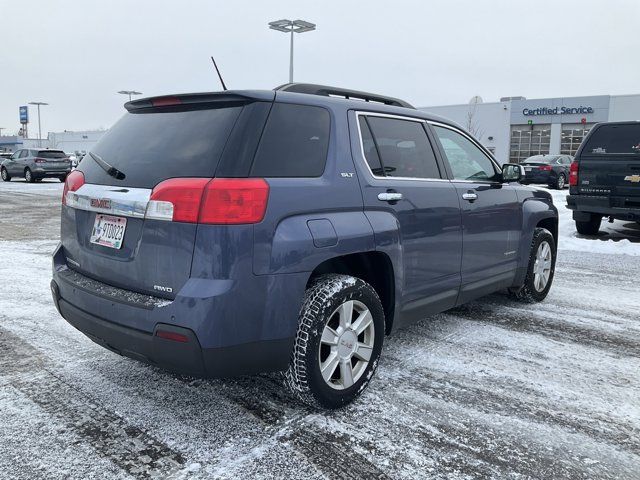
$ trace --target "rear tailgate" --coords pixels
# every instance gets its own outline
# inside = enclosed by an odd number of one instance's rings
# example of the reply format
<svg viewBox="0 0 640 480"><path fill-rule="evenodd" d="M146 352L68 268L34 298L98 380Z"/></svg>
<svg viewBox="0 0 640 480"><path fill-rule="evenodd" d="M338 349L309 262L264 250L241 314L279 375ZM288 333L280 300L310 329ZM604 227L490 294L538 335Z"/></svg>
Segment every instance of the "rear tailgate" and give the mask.
<svg viewBox="0 0 640 480"><path fill-rule="evenodd" d="M578 189L579 194L611 197L611 206L625 208L640 208L640 123L626 123L624 124L603 124L597 127L587 138L578 155L579 162Z"/></svg>
<svg viewBox="0 0 640 480"><path fill-rule="evenodd" d="M154 187L168 178L213 178L235 124L242 124L239 118L251 114L251 107L246 100L177 106L165 99L158 107L146 106L140 101L129 104L130 112L111 128L79 165L78 169L84 176L85 183L76 191L69 193L62 215L62 243L69 267L93 279L127 290L173 299L190 275L197 228L196 223L145 218L145 213Z"/></svg>

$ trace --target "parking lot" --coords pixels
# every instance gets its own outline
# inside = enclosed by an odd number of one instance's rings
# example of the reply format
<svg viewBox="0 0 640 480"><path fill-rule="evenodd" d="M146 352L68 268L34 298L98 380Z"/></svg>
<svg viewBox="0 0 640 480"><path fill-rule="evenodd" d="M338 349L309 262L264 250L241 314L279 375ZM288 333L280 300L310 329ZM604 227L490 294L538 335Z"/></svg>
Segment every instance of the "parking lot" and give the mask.
<svg viewBox="0 0 640 480"><path fill-rule="evenodd" d="M640 225L627 222L605 223L598 239L577 238L569 210L564 209L564 192L553 192L561 217L559 251L555 281L547 300L539 304L523 305L500 293L427 319L388 338L376 377L361 399L341 411L319 413L290 402L281 391L278 376L268 375L225 380L201 380L176 376L114 354L98 346L68 325L56 312L49 294L50 256L58 240L61 182L46 180L36 185L18 181L0 184L0 353L0 477L17 479L46 478L263 478L271 476L294 478L579 478L637 479L640 471L640 296L637 279L640 268Z"/></svg>

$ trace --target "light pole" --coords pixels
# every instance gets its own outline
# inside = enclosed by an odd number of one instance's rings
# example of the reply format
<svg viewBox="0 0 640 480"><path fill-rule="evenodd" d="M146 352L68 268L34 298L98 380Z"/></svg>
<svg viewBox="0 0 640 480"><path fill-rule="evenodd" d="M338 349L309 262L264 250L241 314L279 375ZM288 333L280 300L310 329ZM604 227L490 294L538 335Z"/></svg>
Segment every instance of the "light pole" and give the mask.
<svg viewBox="0 0 640 480"><path fill-rule="evenodd" d="M117 93L125 95L128 95L129 99L130 102L132 98L132 95L140 95L143 93L133 90L124 90L117 92Z"/></svg>
<svg viewBox="0 0 640 480"><path fill-rule="evenodd" d="M50 104L43 102L29 102L30 105L37 105L38 115L39 139L38 145L41 149L42 145L41 124L40 106L42 105L45 106Z"/></svg>
<svg viewBox="0 0 640 480"><path fill-rule="evenodd" d="M283 19L281 20L269 22L269 28L275 30L286 33L290 33L290 55L289 78L289 83L293 83L293 66L294 44L294 33L302 33L315 30L317 25L303 20L293 20Z"/></svg>

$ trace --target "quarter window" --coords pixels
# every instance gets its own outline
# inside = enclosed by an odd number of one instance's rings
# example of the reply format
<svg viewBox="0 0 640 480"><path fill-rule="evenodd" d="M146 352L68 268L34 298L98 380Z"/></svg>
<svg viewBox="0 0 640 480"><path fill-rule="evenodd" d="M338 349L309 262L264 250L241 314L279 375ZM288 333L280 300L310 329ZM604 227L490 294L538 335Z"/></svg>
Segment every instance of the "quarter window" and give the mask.
<svg viewBox="0 0 640 480"><path fill-rule="evenodd" d="M433 126L439 139L451 168L454 179L461 180L484 181L492 181L496 179L496 170L493 163L475 144L462 134L448 128Z"/></svg>
<svg viewBox="0 0 640 480"><path fill-rule="evenodd" d="M434 152L426 133L422 122L382 117L368 116L365 121L369 128L363 130L363 144L367 161L372 168L372 172L378 176L413 178L441 178ZM374 149L372 150L369 142L374 143ZM366 135L372 135L370 141Z"/></svg>
<svg viewBox="0 0 640 480"><path fill-rule="evenodd" d="M259 145L251 172L251 176L272 177L318 177L323 174L326 162L328 149L330 128L330 117L328 111L322 107L290 104L274 103Z"/></svg>

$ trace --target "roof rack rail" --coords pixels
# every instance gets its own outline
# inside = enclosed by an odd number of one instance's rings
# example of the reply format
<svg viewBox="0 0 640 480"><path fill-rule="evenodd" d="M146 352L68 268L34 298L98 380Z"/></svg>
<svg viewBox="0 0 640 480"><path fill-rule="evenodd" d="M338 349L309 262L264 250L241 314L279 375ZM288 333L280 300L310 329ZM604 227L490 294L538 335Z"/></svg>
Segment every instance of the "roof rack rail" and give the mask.
<svg viewBox="0 0 640 480"><path fill-rule="evenodd" d="M274 91L282 91L308 94L324 96L333 96L342 97L348 99L355 99L362 100L366 102L372 102L401 107L415 109L412 105L405 101L397 98L353 90L336 87L313 84L301 83L288 83L275 88Z"/></svg>

